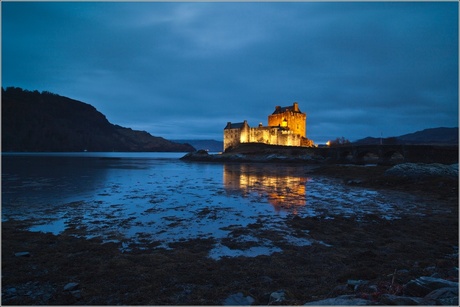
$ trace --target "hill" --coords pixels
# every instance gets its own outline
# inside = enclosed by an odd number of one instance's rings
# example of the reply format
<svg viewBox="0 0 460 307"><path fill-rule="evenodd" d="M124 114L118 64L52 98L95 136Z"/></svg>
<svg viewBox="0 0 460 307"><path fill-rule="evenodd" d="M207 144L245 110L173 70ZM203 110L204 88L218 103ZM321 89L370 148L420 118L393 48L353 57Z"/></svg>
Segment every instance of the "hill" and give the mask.
<svg viewBox="0 0 460 307"><path fill-rule="evenodd" d="M443 127L437 128L431 128L395 137L384 138L368 137L353 142L353 144L362 145L373 145L382 143L383 144L409 144L416 145L414 144L435 145L458 145L458 127L449 128Z"/></svg>
<svg viewBox="0 0 460 307"><path fill-rule="evenodd" d="M2 87L2 151L28 152L48 152L103 151L184 152L195 151L191 145L174 143L161 137L153 136L144 131L138 131L112 124L107 120L105 116L90 105L79 101L48 92L29 91L9 86L5 91Z"/></svg>
<svg viewBox="0 0 460 307"><path fill-rule="evenodd" d="M212 152L219 152L223 151L223 143L222 141L210 140L172 140L173 142L180 143L186 143L191 145L197 149L198 150L202 149L205 150Z"/></svg>
<svg viewBox="0 0 460 307"><path fill-rule="evenodd" d="M403 135L398 137L399 141L409 144L458 144L458 127L452 128L441 127L435 128L427 129L408 134Z"/></svg>

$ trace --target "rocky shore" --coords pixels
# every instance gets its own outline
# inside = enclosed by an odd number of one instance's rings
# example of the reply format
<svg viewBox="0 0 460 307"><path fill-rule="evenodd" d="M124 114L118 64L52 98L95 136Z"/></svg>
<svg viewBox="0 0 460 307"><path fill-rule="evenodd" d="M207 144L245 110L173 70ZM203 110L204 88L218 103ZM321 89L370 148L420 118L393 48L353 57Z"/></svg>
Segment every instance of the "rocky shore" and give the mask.
<svg viewBox="0 0 460 307"><path fill-rule="evenodd" d="M306 163L317 164L324 161L323 157L307 152L296 154L287 154L276 152L265 151L255 154L256 153L237 152L239 151L219 154L210 154L204 150L199 150L197 151L188 153L180 159L180 160L198 162L230 162L271 163L275 162L294 163Z"/></svg>
<svg viewBox="0 0 460 307"><path fill-rule="evenodd" d="M387 219L369 213L362 217L325 214L311 217L288 216L284 223L302 237L313 239L315 243L304 246L286 244L275 230L264 230L261 221L232 231L232 237L237 238L254 235L261 239L269 237L283 250L268 256L209 258L209 252L216 242L211 238L187 240L169 244L169 248L159 248L154 244L126 252L120 252L121 243L104 243L99 239L85 239L76 237L70 231L58 235L27 231L27 221L12 220L2 223L2 305L255 305L458 305L458 166L433 165L361 166L319 164L311 170L311 176L328 176L341 179L347 185L395 191L426 197L432 205L397 219Z"/></svg>

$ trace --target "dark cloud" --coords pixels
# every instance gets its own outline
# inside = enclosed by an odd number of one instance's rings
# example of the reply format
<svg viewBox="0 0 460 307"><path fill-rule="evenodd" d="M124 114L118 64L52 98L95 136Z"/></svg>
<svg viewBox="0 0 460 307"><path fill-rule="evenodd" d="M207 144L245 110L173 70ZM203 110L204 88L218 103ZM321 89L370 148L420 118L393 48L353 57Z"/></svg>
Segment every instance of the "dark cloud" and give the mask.
<svg viewBox="0 0 460 307"><path fill-rule="evenodd" d="M400 2L354 3L153 3L99 2L61 3L3 2L2 10L2 86L20 86L27 89L47 90L92 104L112 122L170 138L221 138L223 128L228 121L248 120L252 126L265 121L276 105L290 105L295 101L299 102L301 110L307 113L307 134L318 143L340 136L355 139L371 135L399 135L430 127L458 125L458 6L457 2L427 3Z"/></svg>

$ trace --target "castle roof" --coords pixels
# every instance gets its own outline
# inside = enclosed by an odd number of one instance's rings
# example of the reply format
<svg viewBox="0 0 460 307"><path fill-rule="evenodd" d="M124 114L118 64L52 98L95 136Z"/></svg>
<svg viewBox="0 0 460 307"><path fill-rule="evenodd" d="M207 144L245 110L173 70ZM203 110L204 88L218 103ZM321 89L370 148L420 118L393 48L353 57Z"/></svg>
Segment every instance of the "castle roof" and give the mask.
<svg viewBox="0 0 460 307"><path fill-rule="evenodd" d="M228 122L225 128L223 129L236 129L243 128L244 125L248 123L245 120L244 122L236 123L234 123Z"/></svg>
<svg viewBox="0 0 460 307"><path fill-rule="evenodd" d="M279 114L287 112L302 113L298 107L298 105L299 104L295 103L291 106L288 106L284 107L276 106L275 111L271 114Z"/></svg>

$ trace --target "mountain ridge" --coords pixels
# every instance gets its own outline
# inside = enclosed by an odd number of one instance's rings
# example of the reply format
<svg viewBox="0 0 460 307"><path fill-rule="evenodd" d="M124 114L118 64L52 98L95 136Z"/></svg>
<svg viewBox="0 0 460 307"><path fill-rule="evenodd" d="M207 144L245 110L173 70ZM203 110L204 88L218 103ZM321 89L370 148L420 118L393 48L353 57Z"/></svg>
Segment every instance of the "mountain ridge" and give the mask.
<svg viewBox="0 0 460 307"><path fill-rule="evenodd" d="M45 91L41 92L24 90L17 87L8 87L5 91L2 87L2 152L25 152L48 152L109 151L150 152L186 152L195 151L194 147L188 144L180 144L169 141L161 137L153 136L147 132L135 130L110 123L105 116L92 105L53 93Z"/></svg>
<svg viewBox="0 0 460 307"><path fill-rule="evenodd" d="M361 145L367 145L386 144L390 145L394 144L423 145L458 145L458 127L437 127L435 128L429 128L399 136L390 137L384 138L372 137L368 137L354 141L352 144Z"/></svg>
<svg viewBox="0 0 460 307"><path fill-rule="evenodd" d="M187 143L191 145L198 150L200 150L200 149L212 152L219 152L223 151L223 141L219 141L212 139L182 139L178 140L176 139L171 140L171 141L179 143Z"/></svg>

